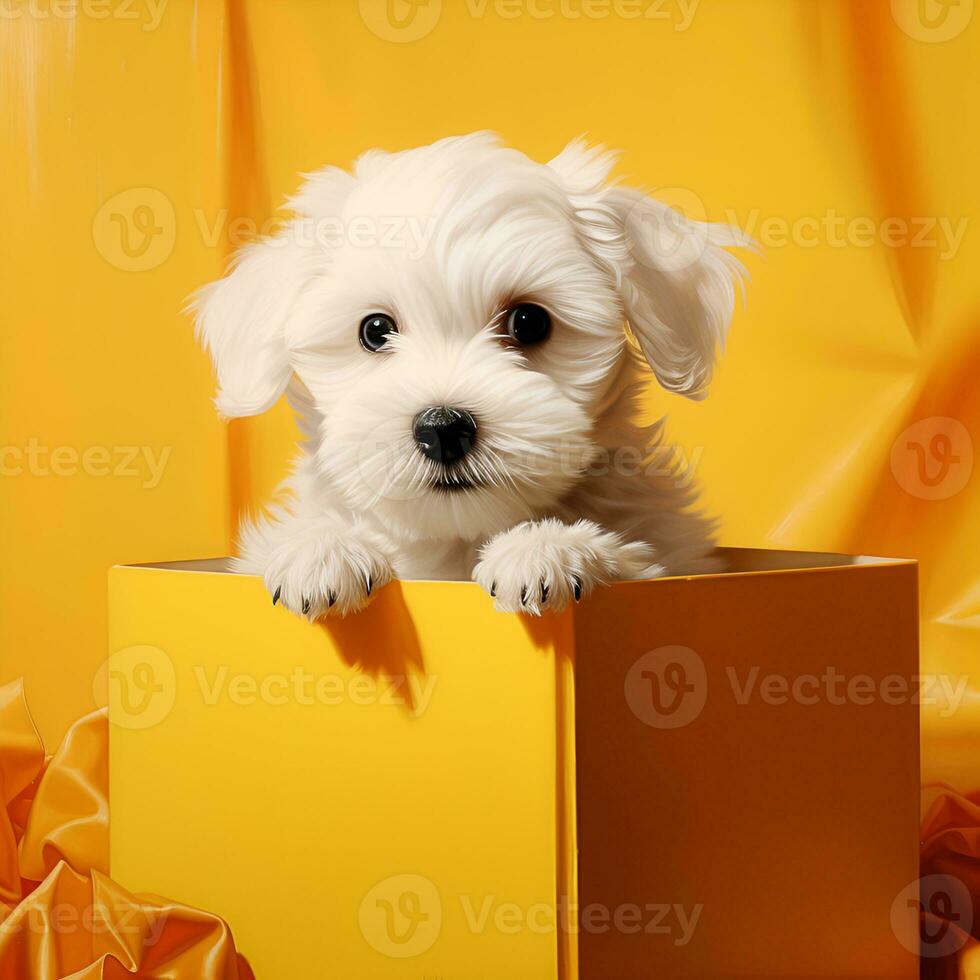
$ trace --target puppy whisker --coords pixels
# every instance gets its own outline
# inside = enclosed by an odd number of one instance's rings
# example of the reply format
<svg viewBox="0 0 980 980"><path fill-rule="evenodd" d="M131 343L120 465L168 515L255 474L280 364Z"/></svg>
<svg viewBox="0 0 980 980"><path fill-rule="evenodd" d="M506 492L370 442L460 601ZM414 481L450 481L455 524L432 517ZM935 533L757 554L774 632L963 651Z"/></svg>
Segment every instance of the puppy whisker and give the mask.
<svg viewBox="0 0 980 980"><path fill-rule="evenodd" d="M513 476L500 458L497 452L491 447L487 447L484 451L484 455L481 461L488 475L488 482L495 483L502 483L514 492L518 492L518 486Z"/></svg>

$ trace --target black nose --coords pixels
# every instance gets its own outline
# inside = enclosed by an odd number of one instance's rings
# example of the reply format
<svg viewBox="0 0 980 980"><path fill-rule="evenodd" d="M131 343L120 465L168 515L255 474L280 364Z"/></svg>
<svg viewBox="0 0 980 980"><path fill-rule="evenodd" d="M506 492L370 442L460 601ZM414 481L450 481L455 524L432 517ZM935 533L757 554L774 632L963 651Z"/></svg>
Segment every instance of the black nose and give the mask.
<svg viewBox="0 0 980 980"><path fill-rule="evenodd" d="M413 431L414 437L420 451L429 459L446 464L451 463L463 457L473 447L477 429L476 421L468 411L446 406L428 407L414 418Z"/></svg>

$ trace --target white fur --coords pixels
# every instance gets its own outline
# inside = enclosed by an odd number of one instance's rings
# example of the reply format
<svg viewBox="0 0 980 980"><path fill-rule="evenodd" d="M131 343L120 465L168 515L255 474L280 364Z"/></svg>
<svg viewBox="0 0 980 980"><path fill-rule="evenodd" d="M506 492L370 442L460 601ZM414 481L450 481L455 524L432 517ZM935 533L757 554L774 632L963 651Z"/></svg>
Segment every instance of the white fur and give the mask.
<svg viewBox="0 0 980 980"><path fill-rule="evenodd" d="M351 175L332 167L311 176L290 204L295 216L280 235L245 248L226 278L203 289L195 299L199 333L217 365L219 412L230 417L260 413L287 393L306 439L284 500L242 531L238 568L260 574L285 606L310 618L357 609L390 578L474 578L495 594L499 609L561 609L573 595L612 580L710 569L714 524L696 511L692 484L662 445L660 425L637 426L637 396L647 364L666 389L702 398L732 314L741 265L724 247L749 244L734 228L691 221L638 191L608 184L612 155L576 140L547 165L539 164L482 132L398 153L372 151L358 160ZM465 408L479 421L475 448L457 464L457 474L481 485L451 495L432 486L441 466L419 454L411 434L415 414L437 404ZM553 332L543 344L522 350L503 342L507 307L517 301L539 303L552 314ZM367 353L357 341L361 319L379 311L394 316L401 330L382 353Z"/></svg>

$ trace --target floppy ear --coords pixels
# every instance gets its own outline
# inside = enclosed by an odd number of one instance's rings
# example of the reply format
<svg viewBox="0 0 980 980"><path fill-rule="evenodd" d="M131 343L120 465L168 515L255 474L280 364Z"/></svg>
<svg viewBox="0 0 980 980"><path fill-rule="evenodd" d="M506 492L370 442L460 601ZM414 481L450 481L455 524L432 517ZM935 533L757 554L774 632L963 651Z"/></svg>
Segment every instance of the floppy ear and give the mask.
<svg viewBox="0 0 980 980"><path fill-rule="evenodd" d="M599 148L591 148L576 140L549 164L561 174L586 238L601 262L611 269L616 278L630 330L662 387L694 399L701 399L711 378L716 356L723 343L733 314L736 283L740 285L746 272L741 262L724 248L733 246L752 247L753 243L742 231L728 225L696 221L639 191L605 184L615 157Z"/></svg>
<svg viewBox="0 0 980 980"><path fill-rule="evenodd" d="M723 347L734 309L736 283L741 285L745 275L744 265L724 248L752 245L745 234L726 224L703 222L689 218L665 204L632 189L614 188L608 193L609 201L619 217L628 254L621 290L628 323L648 364L664 388L697 400L705 396L718 351Z"/></svg>
<svg viewBox="0 0 980 980"><path fill-rule="evenodd" d="M297 215L278 234L247 246L236 254L225 277L197 291L188 308L195 313L197 334L212 356L218 376L218 394L214 401L220 414L229 418L260 414L270 408L286 390L292 375L287 346L287 328L295 303L305 286L321 269L325 256L318 234L318 221L339 213L340 204L353 183L353 176L333 166L306 175L298 193L286 201L286 209Z"/></svg>
<svg viewBox="0 0 980 980"><path fill-rule="evenodd" d="M288 227L278 236L248 245L235 256L229 271L224 278L204 287L195 294L189 308L196 313L197 335L211 355L217 372L218 388L215 404L220 414L228 418L256 415L268 410L287 388L291 373L285 337L285 328L295 301L307 279L306 270L311 258Z"/></svg>

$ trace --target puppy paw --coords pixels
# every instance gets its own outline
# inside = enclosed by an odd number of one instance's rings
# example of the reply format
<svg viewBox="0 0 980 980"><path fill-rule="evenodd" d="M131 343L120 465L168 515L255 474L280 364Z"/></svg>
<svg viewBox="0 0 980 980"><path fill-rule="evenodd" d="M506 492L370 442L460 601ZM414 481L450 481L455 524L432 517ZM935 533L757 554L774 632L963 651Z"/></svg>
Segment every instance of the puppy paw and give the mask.
<svg viewBox="0 0 980 980"><path fill-rule="evenodd" d="M495 598L495 607L502 612L522 611L536 615L548 610L560 611L571 600L577 601L596 587L616 579L652 576L658 574L658 566L654 565L652 547L642 543L625 543L615 534L604 530L592 522L581 520L569 526L553 518L537 522L526 522L496 536L481 548L480 559L474 569L473 578Z"/></svg>
<svg viewBox="0 0 980 980"><path fill-rule="evenodd" d="M279 604L312 622L324 615L344 615L362 608L370 599L374 590L388 583L392 577L392 568L376 535L362 529L348 529L299 533L280 543L271 553L263 575L265 584L275 604Z"/></svg>

